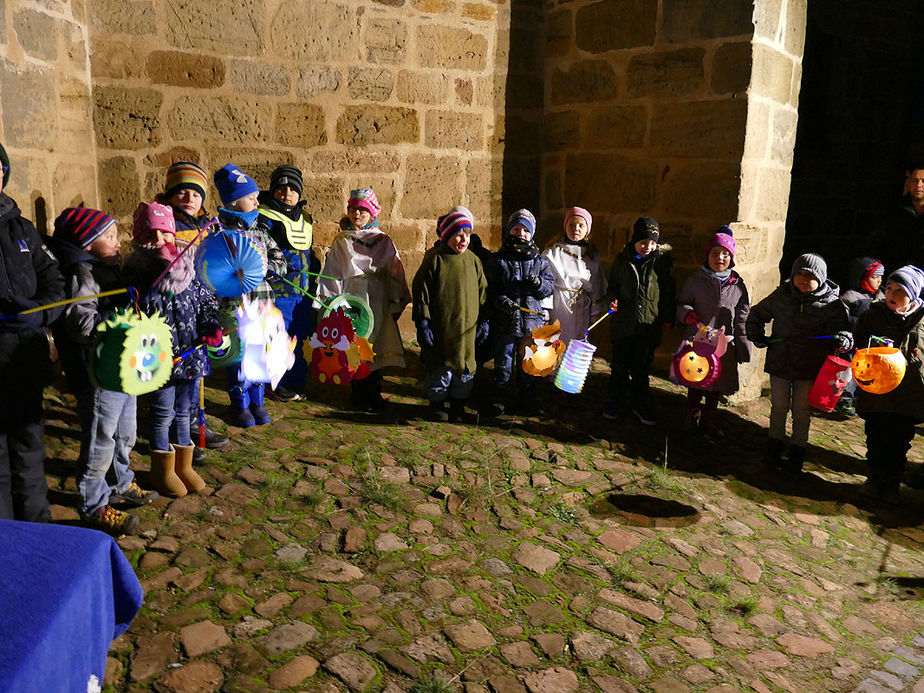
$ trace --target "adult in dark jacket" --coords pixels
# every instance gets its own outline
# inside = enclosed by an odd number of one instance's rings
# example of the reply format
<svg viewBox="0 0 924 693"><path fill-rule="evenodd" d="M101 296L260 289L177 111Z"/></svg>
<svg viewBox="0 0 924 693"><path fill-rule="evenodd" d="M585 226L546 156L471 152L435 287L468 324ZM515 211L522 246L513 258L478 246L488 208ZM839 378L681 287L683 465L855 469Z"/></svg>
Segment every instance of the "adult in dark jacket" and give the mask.
<svg viewBox="0 0 924 693"><path fill-rule="evenodd" d="M51 324L63 312L63 307L25 314L21 311L62 300L64 296L64 282L55 257L44 244L32 223L23 218L16 203L3 192L10 178L10 162L5 150L0 144L0 165L2 169L2 184L0 188L0 315L11 316L0 320L0 378L5 394L0 399L0 519L14 519L28 521L47 521L50 515L44 471L43 420L42 393L51 375L48 341L43 327Z"/></svg>
<svg viewBox="0 0 924 693"><path fill-rule="evenodd" d="M752 307L746 323L747 338L755 347L768 347L764 370L770 375L771 393L771 411L769 436L765 461L770 466L797 473L802 469L811 421L811 413L808 396L815 379L827 356L837 350L846 351L852 347L846 307L839 299L839 288L827 279L827 268L823 258L814 254L803 254L793 263L791 276L768 296ZM786 462L780 461L786 438L786 421L791 409L793 418L791 444ZM765 334L765 325L772 321L772 331L769 337Z"/></svg>
<svg viewBox="0 0 924 693"><path fill-rule="evenodd" d="M906 188L908 192L903 196L901 203L889 212L873 234L868 244L867 253L883 262L887 273L907 264L924 268L924 162L915 162L906 171Z"/></svg>
<svg viewBox="0 0 924 693"><path fill-rule="evenodd" d="M494 341L494 380L499 396L494 405L495 413L502 413L506 407L504 401L515 371L521 407L539 412L541 408L533 399L532 391L538 378L522 371L519 345L522 338L531 334L533 329L546 323L541 301L554 291L554 278L548 261L534 242L536 219L527 209L520 209L511 214L506 224L500 250L495 253L486 271L493 309L491 331Z"/></svg>
<svg viewBox="0 0 924 693"><path fill-rule="evenodd" d="M901 350L906 360L906 371L898 386L888 393L874 394L861 389L857 391L856 406L859 415L864 419L867 444L868 479L861 492L891 504L898 503L900 483L917 425L924 422L924 363L921 358L924 347L924 271L914 266L905 266L891 273L886 283L885 299L873 303L868 311L859 318L855 327L855 342L860 347L866 347L873 335L892 340L895 347Z"/></svg>
<svg viewBox="0 0 924 693"><path fill-rule="evenodd" d="M660 228L657 221L649 217L641 217L634 223L631 238L611 266L606 300L612 305L615 301L617 311L610 319L610 334L612 346L611 374L609 384L609 397L604 406L603 417L613 420L630 408L642 424L651 425L656 423L650 405L649 373L655 350L661 344L663 326L673 321L676 285L672 272L673 263L670 245L660 243Z"/></svg>

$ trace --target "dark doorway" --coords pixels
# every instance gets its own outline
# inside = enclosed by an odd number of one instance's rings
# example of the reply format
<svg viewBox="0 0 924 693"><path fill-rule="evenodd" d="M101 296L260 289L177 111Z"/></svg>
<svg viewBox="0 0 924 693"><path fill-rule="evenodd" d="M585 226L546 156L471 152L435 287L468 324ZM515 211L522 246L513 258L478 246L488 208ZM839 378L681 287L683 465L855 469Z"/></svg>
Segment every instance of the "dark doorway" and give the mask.
<svg viewBox="0 0 924 693"><path fill-rule="evenodd" d="M920 52L924 35L924 4L917 0L811 0L808 11L798 123L784 252L780 267L785 278L794 258L804 252L819 252L828 262L829 276L845 290L847 263L867 250L867 240L883 218L885 211L898 205L903 193L904 171L909 161L924 154L924 82L920 68Z"/></svg>

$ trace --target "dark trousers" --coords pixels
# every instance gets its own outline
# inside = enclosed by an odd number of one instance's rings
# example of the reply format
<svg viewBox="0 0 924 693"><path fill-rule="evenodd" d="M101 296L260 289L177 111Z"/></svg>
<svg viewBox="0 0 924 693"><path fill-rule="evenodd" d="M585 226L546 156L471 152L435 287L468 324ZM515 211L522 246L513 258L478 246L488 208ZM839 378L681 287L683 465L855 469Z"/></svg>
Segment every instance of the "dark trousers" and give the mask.
<svg viewBox="0 0 924 693"><path fill-rule="evenodd" d="M374 405L378 403L382 400L382 371L374 371L365 378L350 381L351 389L351 402L355 405Z"/></svg>
<svg viewBox="0 0 924 693"><path fill-rule="evenodd" d="M611 372L608 387L610 401L620 407L648 407L650 398L649 373L657 344L649 339L637 335L612 341Z"/></svg>
<svg viewBox="0 0 924 693"><path fill-rule="evenodd" d="M15 396L4 397L0 403L0 519L5 519L40 522L48 521L50 515L44 466L42 387L34 385L30 386L20 379L19 385L8 394L15 392Z"/></svg>
<svg viewBox="0 0 924 693"><path fill-rule="evenodd" d="M907 454L915 434L916 420L910 416L889 412L872 412L863 414L867 446L867 461L869 465L868 476L870 480L882 486L897 488L900 483L907 461Z"/></svg>
<svg viewBox="0 0 924 693"><path fill-rule="evenodd" d="M282 312L286 329L289 335L298 338L295 350L295 362L292 368L284 374L280 381L280 387L299 392L304 390L308 367L303 352L303 344L315 328L315 312L310 299L300 297L284 296L276 296L275 305Z"/></svg>

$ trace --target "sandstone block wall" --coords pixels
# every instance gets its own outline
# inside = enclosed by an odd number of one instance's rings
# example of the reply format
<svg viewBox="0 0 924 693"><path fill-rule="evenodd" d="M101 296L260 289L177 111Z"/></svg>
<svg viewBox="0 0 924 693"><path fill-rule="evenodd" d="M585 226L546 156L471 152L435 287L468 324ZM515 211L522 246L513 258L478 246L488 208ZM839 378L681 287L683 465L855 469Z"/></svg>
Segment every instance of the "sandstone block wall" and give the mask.
<svg viewBox="0 0 924 693"><path fill-rule="evenodd" d="M192 159L211 172L232 160L265 187L272 169L283 162L298 165L305 174L305 196L315 217L317 240L329 244L351 188L373 186L383 206L381 224L392 232L411 274L434 239L434 220L455 204L467 204L473 211L481 231L495 234L501 206L500 174L503 151L496 130L497 95L505 90L504 60L510 17L508 0L315 0L285 4L270 0L132 0L92 0L90 16L91 69L94 89L93 120L98 146L101 205L123 219L129 217L136 204L162 191L164 169L176 159ZM217 196L213 188L207 196L207 207L214 212Z"/></svg>
<svg viewBox="0 0 924 693"><path fill-rule="evenodd" d="M0 137L11 158L12 173L8 192L17 202L25 215L34 220L40 231L49 231L54 218L61 209L76 204L96 205L98 201L94 131L90 124L92 108L87 36L86 8L83 2L52 0L37 2L25 0L0 0Z"/></svg>

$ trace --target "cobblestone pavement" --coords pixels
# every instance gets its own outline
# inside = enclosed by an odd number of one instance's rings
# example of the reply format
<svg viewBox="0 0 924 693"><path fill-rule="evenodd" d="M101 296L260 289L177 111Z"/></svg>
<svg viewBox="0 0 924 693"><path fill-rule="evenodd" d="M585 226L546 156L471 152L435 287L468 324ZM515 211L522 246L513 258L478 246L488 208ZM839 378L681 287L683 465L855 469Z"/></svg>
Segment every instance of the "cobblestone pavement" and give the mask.
<svg viewBox="0 0 924 693"><path fill-rule="evenodd" d="M765 470L761 463L769 403L762 399L720 411L725 437L714 442L680 432L683 393L662 380L655 387L660 424L646 428L633 420L605 421L599 415L605 382L599 363L580 397L550 391L543 417L509 417L458 426L428 422L414 376L386 378L389 413L377 417L344 411L345 389L315 387L309 402L269 403L273 424L242 431L221 423L228 400L217 380L207 393L214 426L231 434L233 442L198 467L211 486L208 492L142 509L141 532L118 541L143 583L146 603L128 632L113 643L106 679L107 691L350 691L498 693L748 691L924 691L921 595L924 587L924 495L903 487L903 507L891 510L860 499L863 443L861 422L815 418L805 473L795 477ZM76 523L73 463L77 455L77 429L69 398L49 391L48 478L56 520ZM137 468L148 469L144 446L138 445ZM916 443L911 459L921 462L921 445Z"/></svg>

